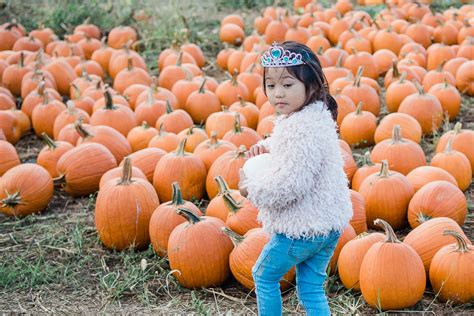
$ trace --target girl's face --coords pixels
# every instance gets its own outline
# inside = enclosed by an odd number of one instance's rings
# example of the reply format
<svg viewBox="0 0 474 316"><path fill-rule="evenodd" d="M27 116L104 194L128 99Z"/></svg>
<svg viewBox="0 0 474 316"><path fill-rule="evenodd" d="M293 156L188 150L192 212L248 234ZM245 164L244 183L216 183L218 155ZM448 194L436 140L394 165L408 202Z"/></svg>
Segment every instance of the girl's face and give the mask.
<svg viewBox="0 0 474 316"><path fill-rule="evenodd" d="M281 114L289 114L298 110L303 106L306 98L306 90L303 83L288 73L287 69L284 67L280 67L276 68L269 68L265 69L265 85L267 97L271 105Z"/></svg>

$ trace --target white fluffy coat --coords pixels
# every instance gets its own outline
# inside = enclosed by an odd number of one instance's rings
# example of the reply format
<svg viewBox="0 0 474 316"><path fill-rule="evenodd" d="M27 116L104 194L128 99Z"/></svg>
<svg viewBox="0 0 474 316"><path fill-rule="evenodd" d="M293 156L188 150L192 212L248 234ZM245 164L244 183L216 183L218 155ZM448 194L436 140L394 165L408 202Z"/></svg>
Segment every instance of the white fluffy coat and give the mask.
<svg viewBox="0 0 474 316"><path fill-rule="evenodd" d="M335 123L322 101L308 105L287 117L281 116L276 119L274 128L270 137L261 142L271 153L270 166L258 176L247 175L246 185L248 193L248 197L259 210L258 218L267 232L284 234L290 238L309 238L319 235L326 235L332 230L343 231L352 217L352 208L347 178L343 169L343 161L338 141Z"/></svg>

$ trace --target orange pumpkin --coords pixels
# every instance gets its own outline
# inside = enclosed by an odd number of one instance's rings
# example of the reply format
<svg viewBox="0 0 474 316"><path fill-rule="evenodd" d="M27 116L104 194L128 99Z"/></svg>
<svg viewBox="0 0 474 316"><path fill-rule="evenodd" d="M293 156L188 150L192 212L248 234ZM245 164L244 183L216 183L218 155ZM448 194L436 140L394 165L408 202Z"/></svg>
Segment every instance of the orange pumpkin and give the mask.
<svg viewBox="0 0 474 316"><path fill-rule="evenodd" d="M179 225L173 230L169 238L167 251L171 270L174 271L173 274L181 285L187 288L216 287L220 286L230 275L229 256L233 248L233 245L229 237L222 232L221 228L226 227L225 223L216 218L204 216L200 217L191 211L187 209L179 207L177 213L186 218L187 222ZM196 243L195 240L200 240L205 237L206 243ZM191 256L192 261L188 260Z"/></svg>
<svg viewBox="0 0 474 316"><path fill-rule="evenodd" d="M4 174L0 180L0 212L8 216L24 216L44 210L52 198L54 187L52 179L47 170L37 164L25 163L14 167L10 169Z"/></svg>
<svg viewBox="0 0 474 316"><path fill-rule="evenodd" d="M454 237L456 240L456 244L450 244L440 249L435 255L431 263L429 277L434 291L439 294L439 301L451 301L457 304L470 303L474 294L474 247L468 244L468 240L457 231L446 230L442 235Z"/></svg>
<svg viewBox="0 0 474 316"><path fill-rule="evenodd" d="M177 213L178 207L183 207L192 211L201 217L202 213L196 205L189 201L184 200L178 182L173 182L172 187L173 193L171 201L161 204L154 210L150 220L149 227L150 240L156 254L161 257L165 257L167 253L168 243L169 237L175 227L182 223L186 222L185 218Z"/></svg>
<svg viewBox="0 0 474 316"><path fill-rule="evenodd" d="M443 235L443 231L447 229L455 231L461 235L471 244L467 239L462 229L453 219L447 217L425 218L421 217L419 219L421 224L408 233L403 242L411 246L419 255L423 262L426 273L429 274L430 266L433 258L439 249L451 243L451 239Z"/></svg>
<svg viewBox="0 0 474 316"><path fill-rule="evenodd" d="M201 159L189 153L185 152L185 148L187 139L185 137L181 142L176 150L163 156L159 161L155 169L153 179L153 184L161 201L170 201L172 198L172 183L178 182L183 191L183 198L187 200L195 199L199 200L204 196L205 192L206 170L205 166Z"/></svg>
<svg viewBox="0 0 474 316"><path fill-rule="evenodd" d="M59 176L58 180L62 181L62 186L66 192L74 196L84 196L99 190L100 179L105 172L117 166L117 162L111 152L103 145L96 143L87 143L79 145L62 155L57 164L57 169Z"/></svg>
<svg viewBox="0 0 474 316"><path fill-rule="evenodd" d="M368 227L375 228L373 221L378 218L383 218L388 222L396 229L403 228L406 224L406 217L409 202L414 194L414 190L411 184L404 175L395 171L390 171L388 167L388 162L383 159L380 173L375 173L367 177L362 183L359 191L364 198Z"/></svg>
<svg viewBox="0 0 474 316"><path fill-rule="evenodd" d="M422 298L426 284L426 275L424 270L423 263L418 254L410 246L399 241L389 224L381 219L377 219L374 225L379 225L384 228L386 236L386 240L377 242L371 246L365 255L361 263L359 276L360 282L360 288L365 301L374 308L381 310L403 309L414 305Z"/></svg>
<svg viewBox="0 0 474 316"><path fill-rule="evenodd" d="M232 150L236 150L237 148L233 143L223 140L218 140L216 132L211 132L211 138L199 144L194 150L193 154L198 157L203 161L208 171L212 164L212 163L224 153Z"/></svg>
<svg viewBox="0 0 474 316"><path fill-rule="evenodd" d="M342 122L340 126L340 135L342 139L346 141L349 145L359 147L365 147L374 144L374 136L377 124L375 115L370 112L366 111L362 111L363 102L359 102L359 103L355 111L346 115Z"/></svg>
<svg viewBox="0 0 474 316"><path fill-rule="evenodd" d="M347 242L342 249L338 258L338 274L344 286L348 289L352 289L360 291L359 277L361 264L365 255L372 245L373 245L377 242L381 242L385 239L385 235L381 233L362 233L355 238Z"/></svg>
<svg viewBox="0 0 474 316"><path fill-rule="evenodd" d="M133 166L139 168L146 176L149 182L153 182L153 177L154 171L158 162L166 153L164 150L157 148L146 148L135 152L127 156L131 159Z"/></svg>
<svg viewBox="0 0 474 316"><path fill-rule="evenodd" d="M68 142L62 141L53 141L44 131L41 135L42 139L46 146L42 148L37 157L37 164L43 167L48 171L52 178L58 177L57 162L64 153L75 147Z"/></svg>
<svg viewBox="0 0 474 316"><path fill-rule="evenodd" d="M149 223L152 213L159 204L159 199L153 187L148 181L138 178L132 178L132 168L130 160L126 158L123 168L123 174L120 181L110 181L105 184L98 193L95 205L95 225L100 239L105 246L112 249L121 250L131 247L139 249L147 246L149 242Z"/></svg>
<svg viewBox="0 0 474 316"><path fill-rule="evenodd" d="M461 227L464 223L467 212L467 202L465 196L459 188L451 183L443 180L431 182L420 188L414 195L408 206L408 220L411 227L414 228L420 225L420 218L447 217L451 218L457 222Z"/></svg>
<svg viewBox="0 0 474 316"><path fill-rule="evenodd" d="M230 254L229 261L231 271L236 280L249 290L253 290L255 286L252 274L252 269L264 247L270 240L270 234L259 228L255 228L250 230L243 236L240 235L227 228L223 228L223 232L230 237L234 245L234 248ZM295 270L293 267L284 275L280 281L280 290L283 291L291 287L294 281L295 275Z"/></svg>

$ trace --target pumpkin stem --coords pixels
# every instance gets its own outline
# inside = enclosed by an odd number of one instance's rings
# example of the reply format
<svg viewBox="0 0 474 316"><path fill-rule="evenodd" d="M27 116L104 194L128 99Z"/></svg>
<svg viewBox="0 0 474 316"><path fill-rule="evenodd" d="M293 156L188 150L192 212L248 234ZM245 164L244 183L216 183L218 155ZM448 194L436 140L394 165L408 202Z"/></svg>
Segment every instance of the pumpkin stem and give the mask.
<svg viewBox="0 0 474 316"><path fill-rule="evenodd" d="M240 145L236 152L236 158L240 157L244 157L246 154L247 149L245 145Z"/></svg>
<svg viewBox="0 0 474 316"><path fill-rule="evenodd" d="M146 130L147 129L151 128L150 127L147 121L143 121L141 127Z"/></svg>
<svg viewBox="0 0 474 316"><path fill-rule="evenodd" d="M400 85L402 82L403 84L406 78L407 74L404 70L401 75L399 81Z"/></svg>
<svg viewBox="0 0 474 316"><path fill-rule="evenodd" d="M355 114L358 115L362 115L362 108L363 102L359 102L356 109Z"/></svg>
<svg viewBox="0 0 474 316"><path fill-rule="evenodd" d="M154 89L155 88L151 87L148 89L147 100L148 105L152 105L155 101L154 93Z"/></svg>
<svg viewBox="0 0 474 316"><path fill-rule="evenodd" d="M235 200L230 193L231 192L224 192L222 195L224 201L228 209L234 214L236 214L242 207L242 205Z"/></svg>
<svg viewBox="0 0 474 316"><path fill-rule="evenodd" d="M228 107L224 105L222 105L221 108L222 112L229 112L228 109Z"/></svg>
<svg viewBox="0 0 474 316"><path fill-rule="evenodd" d="M402 140L401 132L401 128L398 124L394 126L392 130L392 144L396 144L401 142Z"/></svg>
<svg viewBox="0 0 474 316"><path fill-rule="evenodd" d="M444 153L448 153L447 154L451 153L453 149L452 150L452 146L454 139L454 137L450 137L448 140L448 141L445 148Z"/></svg>
<svg viewBox="0 0 474 316"><path fill-rule="evenodd" d="M418 83L420 82L416 81L414 83L417 89L419 94L422 95L426 94L425 93L423 87Z"/></svg>
<svg viewBox="0 0 474 316"><path fill-rule="evenodd" d="M354 80L354 84L352 84L356 87L360 87L361 78L364 70L364 68L363 66L359 66L358 70L356 74L356 76Z"/></svg>
<svg viewBox="0 0 474 316"><path fill-rule="evenodd" d="M39 96L44 96L45 92L45 80L42 80L39 84L37 90L37 92Z"/></svg>
<svg viewBox="0 0 474 316"><path fill-rule="evenodd" d="M222 176L219 175L213 178L217 182L219 191L218 195L222 195L226 193L230 192L230 188L229 188L227 183L226 182L222 177Z"/></svg>
<svg viewBox="0 0 474 316"><path fill-rule="evenodd" d="M392 66L393 71L392 76L393 78L397 78L401 76L400 75L397 64L397 61L394 60Z"/></svg>
<svg viewBox="0 0 474 316"><path fill-rule="evenodd" d="M381 164L382 164L380 172L378 176L382 178L386 178L389 177L389 173L388 162L387 160L382 160Z"/></svg>
<svg viewBox="0 0 474 316"><path fill-rule="evenodd" d="M20 204L24 204L21 199L20 192L18 191L13 194L9 194L6 190L6 198L0 200L1 204L1 207L9 207L13 209L16 217L16 213L15 206L16 206Z"/></svg>
<svg viewBox="0 0 474 316"><path fill-rule="evenodd" d="M432 217L424 214L423 213L419 213L417 219L417 221L421 224L428 221L428 220L432 219Z"/></svg>
<svg viewBox="0 0 474 316"><path fill-rule="evenodd" d="M186 220L192 224L195 224L203 220L199 217L199 216L189 209L181 207L178 207L176 211L178 215L180 215L187 219Z"/></svg>
<svg viewBox="0 0 474 316"><path fill-rule="evenodd" d="M177 157L178 156L185 156L185 146L187 141L187 137L185 137L180 143L175 151Z"/></svg>
<svg viewBox="0 0 474 316"><path fill-rule="evenodd" d="M469 252L470 250L465 239L462 235L455 231L451 230L444 230L443 232L443 236L452 236L456 239L457 245L457 249L454 251L463 253L465 252Z"/></svg>
<svg viewBox="0 0 474 316"><path fill-rule="evenodd" d="M127 156L127 157L124 158L123 170L122 177L118 185L127 185L131 184L132 171L132 167L131 158Z"/></svg>
<svg viewBox="0 0 474 316"><path fill-rule="evenodd" d="M73 87L73 91L74 99L80 99L81 96L80 91L77 85L73 83L70 85Z"/></svg>
<svg viewBox="0 0 474 316"><path fill-rule="evenodd" d="M48 146L51 151L53 151L58 147L56 143L44 132L42 132L41 135L42 141Z"/></svg>
<svg viewBox="0 0 474 316"><path fill-rule="evenodd" d="M182 65L182 61L183 51L180 50L178 54L177 60L176 62L176 66L180 66Z"/></svg>
<svg viewBox="0 0 474 316"><path fill-rule="evenodd" d="M212 131L211 134L210 141L209 141L211 146L215 146L218 142L217 136L217 132L216 131Z"/></svg>
<svg viewBox="0 0 474 316"><path fill-rule="evenodd" d="M238 245L244 241L245 237L242 236L231 230L230 228L226 227L221 227L221 229L231 240L234 245L234 247L238 247Z"/></svg>
<svg viewBox="0 0 474 316"><path fill-rule="evenodd" d="M106 102L105 109L112 110L114 108L113 105L113 99L111 94L109 90L105 88L104 95Z"/></svg>
<svg viewBox="0 0 474 316"><path fill-rule="evenodd" d="M335 68L341 68L342 66L343 54L341 54L343 53L339 54L337 61L335 66L337 67Z"/></svg>
<svg viewBox="0 0 474 316"><path fill-rule="evenodd" d="M169 114L173 112L173 109L169 100L168 98L166 101L166 113Z"/></svg>
<svg viewBox="0 0 474 316"><path fill-rule="evenodd" d="M462 123L461 122L457 122L454 127L453 132L454 130L454 135L456 135L460 133L462 127Z"/></svg>
<svg viewBox="0 0 474 316"><path fill-rule="evenodd" d="M240 119L240 113L236 112L235 116L234 127L234 133L236 134L240 134L242 131Z"/></svg>
<svg viewBox="0 0 474 316"><path fill-rule="evenodd" d="M158 135L161 136L166 134L166 131L164 129L164 125L165 124L161 123L158 130Z"/></svg>
<svg viewBox="0 0 474 316"><path fill-rule="evenodd" d="M205 93L205 85L207 80L208 79L204 77L204 78L199 88L198 93L202 93L201 94Z"/></svg>
<svg viewBox="0 0 474 316"><path fill-rule="evenodd" d="M375 221L374 219L374 224L378 226L383 228L385 232L387 238L386 238L385 242L396 243L400 243L391 226L385 221L381 219L376 219Z"/></svg>
<svg viewBox="0 0 474 316"><path fill-rule="evenodd" d="M84 139L89 138L94 136L95 135L88 131L87 131L82 124L82 122L78 121L76 121L75 126L75 128L79 135Z"/></svg>
<svg viewBox="0 0 474 316"><path fill-rule="evenodd" d="M176 206L185 204L185 200L183 199L179 184L176 180L172 185L172 204Z"/></svg>
<svg viewBox="0 0 474 316"><path fill-rule="evenodd" d="M66 102L68 114L73 115L77 112L73 102L70 100L69 100Z"/></svg>
<svg viewBox="0 0 474 316"><path fill-rule="evenodd" d="M234 68L231 80L231 85L234 86L238 86L237 75L238 75L238 71L239 70L235 69Z"/></svg>
<svg viewBox="0 0 474 316"><path fill-rule="evenodd" d="M22 51L21 50L19 63L21 68L25 67L24 66L24 52Z"/></svg>
<svg viewBox="0 0 474 316"><path fill-rule="evenodd" d="M364 154L364 158L363 165L371 166L375 165L371 160L370 156L370 152L368 149Z"/></svg>

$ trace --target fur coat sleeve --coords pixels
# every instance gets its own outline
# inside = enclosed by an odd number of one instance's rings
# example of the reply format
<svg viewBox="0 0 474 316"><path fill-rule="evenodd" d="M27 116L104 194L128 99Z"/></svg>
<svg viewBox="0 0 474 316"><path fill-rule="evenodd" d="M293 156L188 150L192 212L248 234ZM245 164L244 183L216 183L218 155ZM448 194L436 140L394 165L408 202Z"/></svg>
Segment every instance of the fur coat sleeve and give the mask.
<svg viewBox="0 0 474 316"><path fill-rule="evenodd" d="M271 156L269 167L257 176L247 175L246 185L248 193L248 197L258 208L262 208L275 210L288 208L304 195L311 194L311 190L315 185L316 177L320 173L321 163L325 150L325 145L328 134L336 133L334 122L326 117L331 114L324 109L322 103L318 102L299 111L286 118L281 119L277 121L271 136L265 140L265 147L269 148Z"/></svg>

